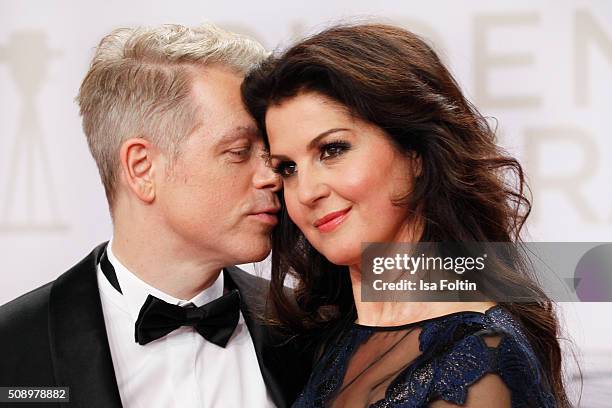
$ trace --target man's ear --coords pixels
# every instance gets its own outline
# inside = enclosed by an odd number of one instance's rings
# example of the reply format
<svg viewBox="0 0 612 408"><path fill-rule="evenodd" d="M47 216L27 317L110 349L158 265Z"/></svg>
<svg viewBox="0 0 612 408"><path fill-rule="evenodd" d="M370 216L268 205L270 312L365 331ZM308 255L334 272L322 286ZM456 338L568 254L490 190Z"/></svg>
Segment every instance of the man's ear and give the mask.
<svg viewBox="0 0 612 408"><path fill-rule="evenodd" d="M142 201L146 203L152 203L155 198L155 190L154 165L153 160L155 153L153 145L148 140L141 138L132 138L123 142L121 146L120 153L121 168L128 188L134 194Z"/></svg>

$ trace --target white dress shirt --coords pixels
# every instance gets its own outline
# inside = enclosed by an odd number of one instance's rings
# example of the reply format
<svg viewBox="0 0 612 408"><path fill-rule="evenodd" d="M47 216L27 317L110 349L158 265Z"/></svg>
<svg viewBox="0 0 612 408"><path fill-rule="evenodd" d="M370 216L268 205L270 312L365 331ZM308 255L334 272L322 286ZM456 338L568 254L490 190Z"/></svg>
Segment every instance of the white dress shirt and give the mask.
<svg viewBox="0 0 612 408"><path fill-rule="evenodd" d="M225 348L220 347L206 340L192 327L181 327L161 338L144 345L135 342L135 325L140 309L149 294L169 303L181 306L190 303L200 306L223 295L223 274L209 287L190 300L177 299L145 283L119 262L112 252L111 241L107 247L108 258L115 270L122 293L118 292L108 281L98 264L97 279L100 290L103 312L114 369L123 406L127 408L173 407L192 408L274 407L265 386L258 363L252 339L241 312L237 327Z"/></svg>

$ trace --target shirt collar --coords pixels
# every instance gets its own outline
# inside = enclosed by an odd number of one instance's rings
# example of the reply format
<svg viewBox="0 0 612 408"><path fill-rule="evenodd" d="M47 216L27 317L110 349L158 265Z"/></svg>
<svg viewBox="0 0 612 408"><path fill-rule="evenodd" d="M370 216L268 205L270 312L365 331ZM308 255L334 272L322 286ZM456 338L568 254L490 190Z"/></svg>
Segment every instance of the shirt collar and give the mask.
<svg viewBox="0 0 612 408"><path fill-rule="evenodd" d="M113 241L112 238L106 248L108 259L113 266L120 286L127 309L134 321L138 318L141 308L149 294L158 298L168 303L181 306L191 303L198 307L222 296L223 292L223 273L219 273L217 278L212 285L205 289L189 300L178 299L148 284L131 272L117 259L112 250L112 245Z"/></svg>

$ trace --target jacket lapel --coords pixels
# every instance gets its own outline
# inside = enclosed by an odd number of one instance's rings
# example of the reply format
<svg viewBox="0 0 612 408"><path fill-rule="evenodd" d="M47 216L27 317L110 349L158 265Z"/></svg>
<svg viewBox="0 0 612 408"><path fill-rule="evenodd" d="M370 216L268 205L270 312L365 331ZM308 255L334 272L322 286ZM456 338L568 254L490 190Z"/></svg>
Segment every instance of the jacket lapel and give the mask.
<svg viewBox="0 0 612 408"><path fill-rule="evenodd" d="M286 336L282 336L267 324L264 319L267 294L269 281L250 275L246 272L236 267L229 267L224 270L225 277L229 277L238 289L241 297L241 310L253 341L260 369L265 383L273 401L279 408L289 407L302 389L310 373L310 367L303 362L311 362L305 352L300 355L294 342L288 340Z"/></svg>
<svg viewBox="0 0 612 408"><path fill-rule="evenodd" d="M70 387L70 402L67 407L113 408L122 406L116 380L106 332L96 275L97 262L107 244L105 243L98 247L82 261L55 281L51 290L49 312L49 318L51 345L51 352L56 380L59 385Z"/></svg>

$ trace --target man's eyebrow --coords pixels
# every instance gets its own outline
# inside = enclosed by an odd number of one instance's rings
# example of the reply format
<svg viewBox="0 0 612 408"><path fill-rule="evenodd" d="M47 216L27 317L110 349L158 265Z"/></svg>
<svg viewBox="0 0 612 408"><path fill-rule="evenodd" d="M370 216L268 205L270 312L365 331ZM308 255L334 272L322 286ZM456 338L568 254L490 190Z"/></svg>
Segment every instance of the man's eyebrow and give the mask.
<svg viewBox="0 0 612 408"><path fill-rule="evenodd" d="M231 129L224 133L220 138L216 144L224 144L229 143L233 141L242 137L259 136L259 132L257 127L253 126L238 126Z"/></svg>
<svg viewBox="0 0 612 408"><path fill-rule="evenodd" d="M318 135L309 142L307 146L307 150L312 150L317 147L321 139L334 133L342 131L347 131L351 129L345 128L334 128L323 132ZM269 157L271 158L283 160L289 160L288 156L282 155L271 154Z"/></svg>

